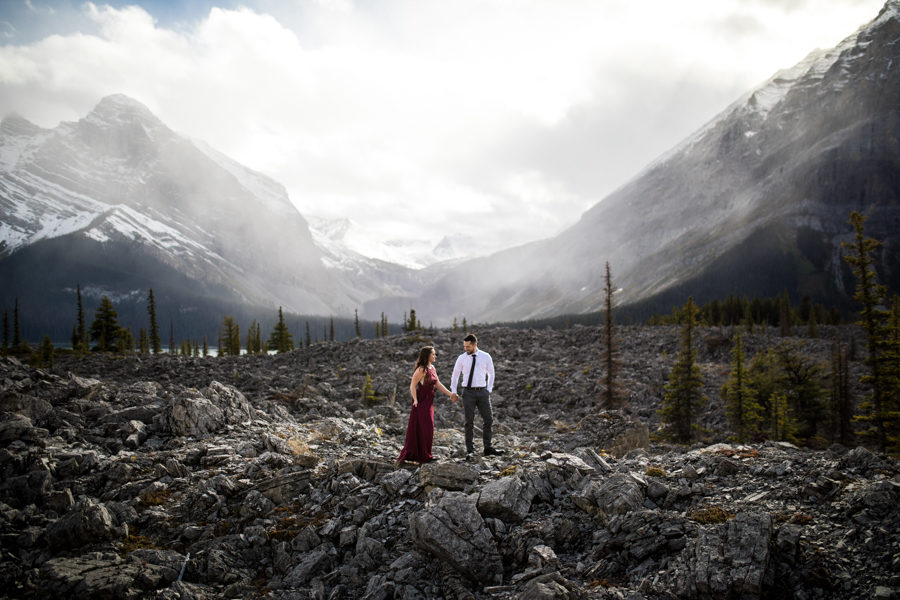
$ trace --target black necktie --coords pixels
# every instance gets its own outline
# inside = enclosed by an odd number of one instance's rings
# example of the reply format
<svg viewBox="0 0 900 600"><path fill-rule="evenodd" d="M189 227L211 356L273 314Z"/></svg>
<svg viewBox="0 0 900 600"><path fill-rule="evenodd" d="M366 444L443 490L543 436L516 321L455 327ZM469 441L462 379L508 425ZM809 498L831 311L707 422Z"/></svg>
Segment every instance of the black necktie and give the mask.
<svg viewBox="0 0 900 600"><path fill-rule="evenodd" d="M474 353L472 355L472 363L470 369L468 380L468 383L466 387L471 387L473 375L474 373L475 363L475 359L476 357Z"/></svg>

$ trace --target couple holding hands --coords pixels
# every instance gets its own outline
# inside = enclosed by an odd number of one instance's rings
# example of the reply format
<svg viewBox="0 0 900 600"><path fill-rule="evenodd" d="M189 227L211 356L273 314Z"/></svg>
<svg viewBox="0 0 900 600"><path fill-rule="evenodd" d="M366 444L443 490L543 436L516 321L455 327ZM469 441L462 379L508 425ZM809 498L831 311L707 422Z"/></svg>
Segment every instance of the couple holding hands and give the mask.
<svg viewBox="0 0 900 600"><path fill-rule="evenodd" d="M407 427L405 445L397 460L398 465L407 460L420 463L436 461L431 452L434 433L434 397L436 389L449 396L454 403L461 397L463 402L465 421L465 441L467 458L473 454L474 418L476 407L483 420L484 456L499 455L504 452L496 449L491 445L493 420L490 396L494 381L494 367L490 354L478 350L476 335L470 334L463 339L464 353L457 358L452 374L449 390L440 382L433 365L436 355L434 347L426 346L420 349L410 387L412 406ZM461 375L463 380L462 395L456 394Z"/></svg>

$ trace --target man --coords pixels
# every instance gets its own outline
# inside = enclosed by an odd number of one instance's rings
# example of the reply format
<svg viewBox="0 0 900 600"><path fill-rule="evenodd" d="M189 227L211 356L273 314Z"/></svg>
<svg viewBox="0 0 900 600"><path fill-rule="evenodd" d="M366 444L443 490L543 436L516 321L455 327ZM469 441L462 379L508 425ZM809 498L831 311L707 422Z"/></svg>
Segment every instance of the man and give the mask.
<svg viewBox="0 0 900 600"><path fill-rule="evenodd" d="M474 453L474 421L476 407L483 420L483 451L485 456L500 455L505 452L494 448L491 443L493 418L490 396L493 387L495 374L492 359L488 353L478 350L476 335L470 334L463 339L464 353L457 358L451 377L451 390L455 402L460 377L463 377L462 397L465 417L465 441L467 459Z"/></svg>

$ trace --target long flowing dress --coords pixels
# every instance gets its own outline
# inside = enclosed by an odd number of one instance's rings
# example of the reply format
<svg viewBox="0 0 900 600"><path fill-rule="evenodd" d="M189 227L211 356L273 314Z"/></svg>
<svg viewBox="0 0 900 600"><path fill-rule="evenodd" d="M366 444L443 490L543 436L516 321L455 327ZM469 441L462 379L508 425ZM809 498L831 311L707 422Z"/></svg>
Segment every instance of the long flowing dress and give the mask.
<svg viewBox="0 0 900 600"><path fill-rule="evenodd" d="M406 433L405 445L400 454L398 461L428 462L433 460L432 451L434 432L434 399L437 377L433 367L429 366L422 381L417 387L416 392L418 405L411 407Z"/></svg>

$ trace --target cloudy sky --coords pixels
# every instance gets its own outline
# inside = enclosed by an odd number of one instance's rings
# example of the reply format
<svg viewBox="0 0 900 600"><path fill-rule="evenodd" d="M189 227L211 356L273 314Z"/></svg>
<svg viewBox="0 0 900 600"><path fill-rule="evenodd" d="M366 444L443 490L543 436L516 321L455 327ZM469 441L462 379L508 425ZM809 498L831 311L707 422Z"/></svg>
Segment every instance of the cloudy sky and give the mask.
<svg viewBox="0 0 900 600"><path fill-rule="evenodd" d="M385 238L437 242L441 237L470 235L494 247L555 235L653 160L780 69L792 66L814 49L831 47L877 15L883 0L393 0L203 0L82 3L77 0L0 0L0 116L15 112L46 128L83 117L105 95L122 92L140 101L177 132L203 140L237 160L282 182L303 215L349 217Z"/></svg>

